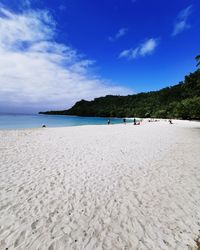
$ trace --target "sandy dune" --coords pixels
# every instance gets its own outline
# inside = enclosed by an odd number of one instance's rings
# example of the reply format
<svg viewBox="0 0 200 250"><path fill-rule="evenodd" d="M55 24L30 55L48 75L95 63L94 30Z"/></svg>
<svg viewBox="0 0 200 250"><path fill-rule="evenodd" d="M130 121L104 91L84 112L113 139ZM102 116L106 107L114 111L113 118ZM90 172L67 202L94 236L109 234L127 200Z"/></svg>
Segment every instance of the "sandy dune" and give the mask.
<svg viewBox="0 0 200 250"><path fill-rule="evenodd" d="M81 249L136 249L140 250L151 249L195 249L195 239L199 236L200 223L200 123L177 121L174 125L170 125L166 122L150 123L144 122L141 126L125 125L97 126L89 126L65 128L54 128L26 130L0 131L0 249L56 250Z"/></svg>

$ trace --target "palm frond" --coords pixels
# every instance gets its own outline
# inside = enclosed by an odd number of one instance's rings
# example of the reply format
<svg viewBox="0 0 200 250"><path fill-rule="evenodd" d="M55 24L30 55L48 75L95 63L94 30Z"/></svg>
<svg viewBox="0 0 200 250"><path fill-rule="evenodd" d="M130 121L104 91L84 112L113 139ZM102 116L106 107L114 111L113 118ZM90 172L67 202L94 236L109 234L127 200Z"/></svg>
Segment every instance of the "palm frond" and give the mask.
<svg viewBox="0 0 200 250"><path fill-rule="evenodd" d="M197 65L195 66L200 66L200 55L197 55L195 58L196 62L197 60Z"/></svg>

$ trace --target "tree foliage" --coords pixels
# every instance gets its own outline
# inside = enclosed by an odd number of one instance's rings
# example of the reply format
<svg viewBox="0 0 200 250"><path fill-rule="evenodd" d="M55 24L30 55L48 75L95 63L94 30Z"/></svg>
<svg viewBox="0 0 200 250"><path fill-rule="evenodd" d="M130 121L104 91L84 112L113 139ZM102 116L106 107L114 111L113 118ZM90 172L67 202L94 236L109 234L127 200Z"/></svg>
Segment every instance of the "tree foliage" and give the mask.
<svg viewBox="0 0 200 250"><path fill-rule="evenodd" d="M57 111L41 112L45 114L76 115L81 116L113 117L151 117L170 118L193 119L200 119L200 70L198 70L185 77L184 81L174 86L165 88L158 91L154 91L146 93L141 93L133 95L123 96L115 96L109 95L104 97L96 98L92 101L82 100L78 102L71 108L67 110L61 111ZM200 61L200 56L196 58Z"/></svg>
<svg viewBox="0 0 200 250"><path fill-rule="evenodd" d="M200 66L200 55L197 55L195 58L197 62L197 66L196 64L197 67Z"/></svg>

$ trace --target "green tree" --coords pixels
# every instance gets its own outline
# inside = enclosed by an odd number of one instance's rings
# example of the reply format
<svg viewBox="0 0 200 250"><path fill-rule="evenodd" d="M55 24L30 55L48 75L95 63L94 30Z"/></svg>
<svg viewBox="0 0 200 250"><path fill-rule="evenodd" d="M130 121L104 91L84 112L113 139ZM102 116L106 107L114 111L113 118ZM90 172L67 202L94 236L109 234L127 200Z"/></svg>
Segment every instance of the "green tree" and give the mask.
<svg viewBox="0 0 200 250"><path fill-rule="evenodd" d="M200 54L196 56L195 59L197 62L197 66L196 64L197 67L200 66Z"/></svg>

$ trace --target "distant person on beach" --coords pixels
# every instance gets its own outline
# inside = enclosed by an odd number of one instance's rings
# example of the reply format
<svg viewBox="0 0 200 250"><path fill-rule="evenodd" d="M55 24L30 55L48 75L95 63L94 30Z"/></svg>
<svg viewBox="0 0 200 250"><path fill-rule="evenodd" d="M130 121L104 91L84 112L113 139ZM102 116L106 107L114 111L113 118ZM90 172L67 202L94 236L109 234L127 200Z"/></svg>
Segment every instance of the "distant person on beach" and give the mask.
<svg viewBox="0 0 200 250"><path fill-rule="evenodd" d="M136 118L133 119L133 124L136 125L137 125L136 120Z"/></svg>
<svg viewBox="0 0 200 250"><path fill-rule="evenodd" d="M125 125L126 123L126 119L124 117L123 122Z"/></svg>
<svg viewBox="0 0 200 250"><path fill-rule="evenodd" d="M169 119L169 124L173 124L171 119Z"/></svg>
<svg viewBox="0 0 200 250"><path fill-rule="evenodd" d="M43 123L42 128L46 128L46 125L44 124Z"/></svg>
<svg viewBox="0 0 200 250"><path fill-rule="evenodd" d="M108 119L107 124L110 125L110 119Z"/></svg>

